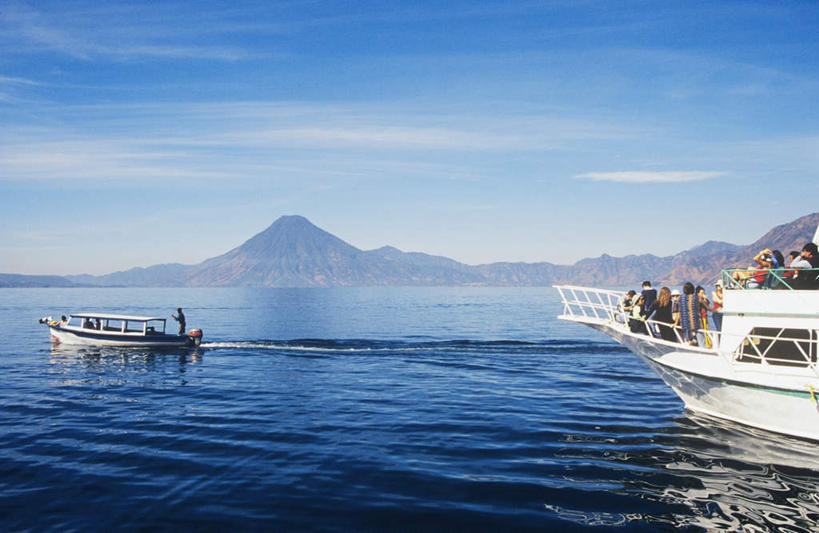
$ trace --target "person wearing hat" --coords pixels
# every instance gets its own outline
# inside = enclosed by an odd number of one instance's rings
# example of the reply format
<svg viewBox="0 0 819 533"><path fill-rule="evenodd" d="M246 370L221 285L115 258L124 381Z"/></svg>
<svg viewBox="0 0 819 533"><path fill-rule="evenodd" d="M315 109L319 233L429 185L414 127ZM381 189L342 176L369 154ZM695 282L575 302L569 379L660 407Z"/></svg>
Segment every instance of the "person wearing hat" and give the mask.
<svg viewBox="0 0 819 533"><path fill-rule="evenodd" d="M679 316L679 304L680 294L681 294L679 289L675 289L671 291L672 307L672 319L674 323L677 323Z"/></svg>
<svg viewBox="0 0 819 533"><path fill-rule="evenodd" d="M712 320L717 331L721 331L722 321L722 315L721 310L723 306L723 284L721 280L718 280L715 285L715 289L712 292L712 300L713 307L712 316Z"/></svg>

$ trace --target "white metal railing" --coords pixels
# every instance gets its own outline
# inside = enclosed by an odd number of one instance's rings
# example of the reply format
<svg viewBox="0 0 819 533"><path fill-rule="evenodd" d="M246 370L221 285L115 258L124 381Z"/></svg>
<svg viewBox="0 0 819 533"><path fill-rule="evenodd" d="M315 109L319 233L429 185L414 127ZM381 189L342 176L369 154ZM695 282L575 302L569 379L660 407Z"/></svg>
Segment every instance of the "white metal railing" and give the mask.
<svg viewBox="0 0 819 533"><path fill-rule="evenodd" d="M681 326L650 319L638 319L633 317L622 306L626 292L575 286L554 286L560 294L564 308L563 312L564 316L614 322L625 328L630 328L631 323L636 320L645 325L645 334L662 341L662 327L671 328L674 334L674 339L668 342L687 343L683 338ZM702 348L717 350L721 339L721 332L714 330L700 329L698 341Z"/></svg>
<svg viewBox="0 0 819 533"><path fill-rule="evenodd" d="M732 363L753 363L776 366L799 366L809 368L819 376L819 330L805 329L807 337L796 337L794 333L787 334L794 329L784 328L772 328L780 330L774 335L758 334L753 330L745 336L734 351L725 353L719 350L723 333L717 330L703 329L698 330L698 343L700 348L717 352ZM625 292L574 286L555 286L561 295L564 316L610 322L630 331L630 321L637 320L622 308ZM675 343L687 343L680 326L649 319L639 319L645 326L644 334L662 341L662 327L670 328L674 333Z"/></svg>
<svg viewBox="0 0 819 533"><path fill-rule="evenodd" d="M819 330L805 330L808 338L789 336L785 332L794 330L785 328L771 328L780 330L776 335L763 335L752 332L745 336L734 353L734 360L740 362L760 363L764 365L787 366L806 366L818 374L817 359L819 355Z"/></svg>
<svg viewBox="0 0 819 533"><path fill-rule="evenodd" d="M618 312L622 312L621 305L626 292L574 286L554 286L560 294L564 307L563 315L574 317L593 318L601 320L615 320L615 316Z"/></svg>

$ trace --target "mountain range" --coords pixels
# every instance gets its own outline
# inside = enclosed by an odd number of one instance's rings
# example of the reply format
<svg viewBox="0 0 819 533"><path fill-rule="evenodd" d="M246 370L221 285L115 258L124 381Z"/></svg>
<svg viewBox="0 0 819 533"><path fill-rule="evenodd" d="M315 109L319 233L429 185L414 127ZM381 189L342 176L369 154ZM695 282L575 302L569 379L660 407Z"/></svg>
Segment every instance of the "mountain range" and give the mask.
<svg viewBox="0 0 819 533"><path fill-rule="evenodd" d="M604 254L599 257L583 259L572 265L559 265L548 263L501 262L481 265L468 265L445 257L401 250L388 246L372 250L362 250L319 228L302 216L282 216L266 229L230 251L195 265L165 264L116 272L104 275L30 276L19 274L0 274L0 287L20 286L25 287L44 286L59 287L82 286L169 287L194 286L321 287L342 286L548 286L555 283L612 286L634 285L646 279L659 283L678 285L686 281L705 283L715 280L722 268L748 266L758 251L766 247L783 251L798 250L813 237L819 221L819 213L814 213L774 228L750 245L742 246L714 240L671 256L660 257L649 254L614 257Z"/></svg>

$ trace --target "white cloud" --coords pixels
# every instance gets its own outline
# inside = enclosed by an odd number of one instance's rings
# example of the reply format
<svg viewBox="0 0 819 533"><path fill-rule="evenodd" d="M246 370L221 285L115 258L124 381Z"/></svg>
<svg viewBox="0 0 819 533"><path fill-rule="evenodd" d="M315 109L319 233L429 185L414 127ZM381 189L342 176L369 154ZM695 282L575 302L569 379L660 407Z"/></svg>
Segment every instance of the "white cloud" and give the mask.
<svg viewBox="0 0 819 533"><path fill-rule="evenodd" d="M11 77L0 75L0 84L19 85L41 85L40 83L35 81L24 78L16 77Z"/></svg>
<svg viewBox="0 0 819 533"><path fill-rule="evenodd" d="M588 179L594 181L607 181L623 183L672 183L698 181L724 176L727 172L717 171L623 171L619 172L593 172L581 174L574 176L575 179Z"/></svg>

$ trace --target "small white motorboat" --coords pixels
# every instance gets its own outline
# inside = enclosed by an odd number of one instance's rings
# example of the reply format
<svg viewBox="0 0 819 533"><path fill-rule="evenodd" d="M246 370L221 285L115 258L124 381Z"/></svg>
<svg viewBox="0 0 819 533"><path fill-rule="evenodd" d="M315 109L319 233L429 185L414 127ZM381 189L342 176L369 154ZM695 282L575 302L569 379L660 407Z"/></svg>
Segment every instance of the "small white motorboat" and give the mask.
<svg viewBox="0 0 819 533"><path fill-rule="evenodd" d="M40 318L40 322L48 326L52 339L56 342L67 344L110 346L134 346L157 347L200 346L203 334L201 329L193 329L182 335L169 334L165 332L166 318L86 312L72 314L67 318L63 316L60 320L55 320L51 317Z"/></svg>

